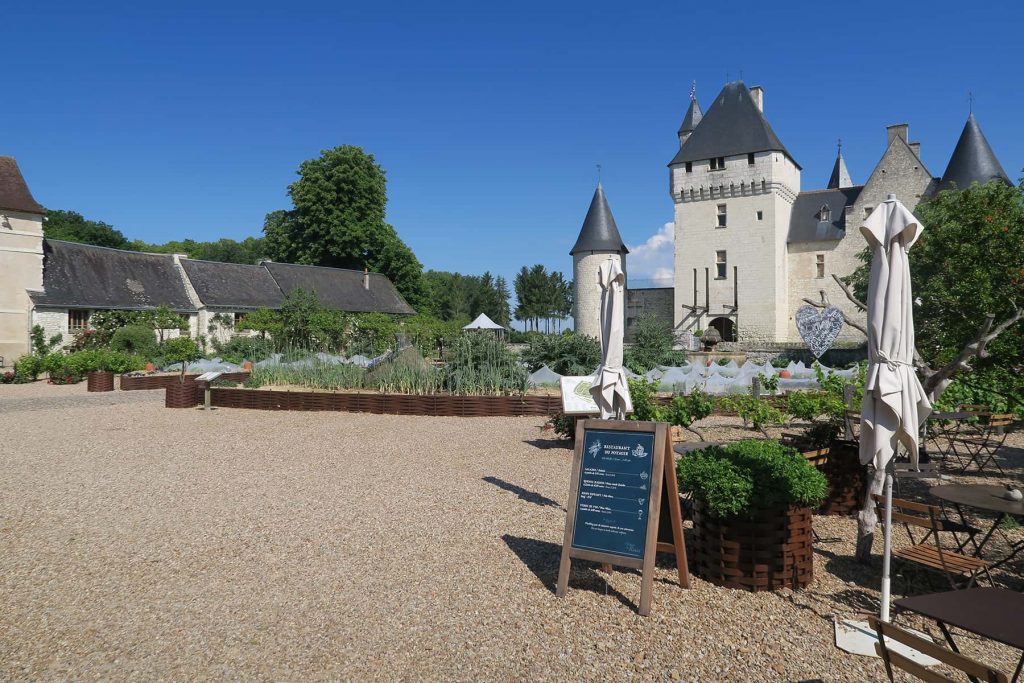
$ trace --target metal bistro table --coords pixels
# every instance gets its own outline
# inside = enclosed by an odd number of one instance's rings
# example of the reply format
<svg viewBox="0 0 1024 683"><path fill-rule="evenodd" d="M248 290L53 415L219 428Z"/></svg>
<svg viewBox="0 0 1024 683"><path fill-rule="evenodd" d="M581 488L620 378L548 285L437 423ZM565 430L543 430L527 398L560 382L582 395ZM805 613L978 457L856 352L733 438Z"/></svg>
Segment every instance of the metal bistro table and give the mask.
<svg viewBox="0 0 1024 683"><path fill-rule="evenodd" d="M962 523L966 523L963 512L962 505L997 513L997 515L990 528L976 547L976 554L979 558L984 547L1000 523L1008 516L1024 517L1024 501L1011 501L1004 497L1005 487L1000 485L970 484L945 484L932 487L929 492L932 496L952 504L956 510ZM993 569L1013 559L1024 547L1024 542L1011 545L1011 553L989 567Z"/></svg>
<svg viewBox="0 0 1024 683"><path fill-rule="evenodd" d="M952 650L959 651L947 627L953 626L1023 651L1011 681L1017 681L1024 662L1024 594L1002 588L970 588L960 590L902 598L894 602L896 606L935 620Z"/></svg>

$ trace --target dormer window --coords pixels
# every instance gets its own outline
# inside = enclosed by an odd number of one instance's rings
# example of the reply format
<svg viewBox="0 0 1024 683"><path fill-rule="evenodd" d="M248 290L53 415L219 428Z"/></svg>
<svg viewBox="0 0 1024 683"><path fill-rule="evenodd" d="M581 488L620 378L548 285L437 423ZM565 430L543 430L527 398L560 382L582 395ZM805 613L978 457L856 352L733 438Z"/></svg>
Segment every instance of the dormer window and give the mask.
<svg viewBox="0 0 1024 683"><path fill-rule="evenodd" d="M692 162L688 161L689 162L685 162L685 172L687 173L691 173L692 171Z"/></svg>
<svg viewBox="0 0 1024 683"><path fill-rule="evenodd" d="M716 157L709 160L709 170L723 170L725 167L725 157Z"/></svg>
<svg viewBox="0 0 1024 683"><path fill-rule="evenodd" d="M747 157L748 163L748 165L752 166L755 165L755 154L753 153L748 153Z"/></svg>
<svg viewBox="0 0 1024 683"><path fill-rule="evenodd" d="M831 222L831 208L827 205L823 205L819 212L819 222Z"/></svg>

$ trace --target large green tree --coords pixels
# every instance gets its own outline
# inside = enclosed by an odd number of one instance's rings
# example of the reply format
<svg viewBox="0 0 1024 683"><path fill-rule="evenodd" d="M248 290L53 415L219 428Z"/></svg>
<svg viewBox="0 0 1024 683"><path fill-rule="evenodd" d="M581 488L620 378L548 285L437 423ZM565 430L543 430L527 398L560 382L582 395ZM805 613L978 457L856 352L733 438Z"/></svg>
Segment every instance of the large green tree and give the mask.
<svg viewBox="0 0 1024 683"><path fill-rule="evenodd" d="M423 273L424 305L421 310L445 321L467 320L483 313L499 324L508 326L510 319L509 291L506 280L502 276L494 277L489 271L480 276L432 270Z"/></svg>
<svg viewBox="0 0 1024 683"><path fill-rule="evenodd" d="M267 257L264 246L264 239L255 237L248 237L240 241L225 238L209 242L201 242L190 239L170 241L162 244L149 244L137 239L129 244L130 249L154 253L184 253L193 259L231 263L254 264Z"/></svg>
<svg viewBox="0 0 1024 683"><path fill-rule="evenodd" d="M264 227L266 249L270 258L287 262L355 269L367 268L385 274L414 307L422 303L422 267L412 251L399 237L394 228L385 221L386 195L385 173L372 156L356 146L345 145L323 151L319 157L302 162L298 171L299 178L288 189L294 208L289 211L274 211L267 215Z"/></svg>
<svg viewBox="0 0 1024 683"><path fill-rule="evenodd" d="M549 331L560 326L560 322L571 312L572 300L572 282L565 279L561 272L556 271L548 272L543 265L538 264L528 268L523 266L514 279L514 288L518 302L515 312L515 319L526 322L531 329L539 330L541 321L544 321L545 329Z"/></svg>
<svg viewBox="0 0 1024 683"><path fill-rule="evenodd" d="M62 240L106 247L125 249L130 247L130 243L123 234L112 226L104 222L86 219L82 214L67 210L49 210L45 216L43 228L44 236L50 239Z"/></svg>

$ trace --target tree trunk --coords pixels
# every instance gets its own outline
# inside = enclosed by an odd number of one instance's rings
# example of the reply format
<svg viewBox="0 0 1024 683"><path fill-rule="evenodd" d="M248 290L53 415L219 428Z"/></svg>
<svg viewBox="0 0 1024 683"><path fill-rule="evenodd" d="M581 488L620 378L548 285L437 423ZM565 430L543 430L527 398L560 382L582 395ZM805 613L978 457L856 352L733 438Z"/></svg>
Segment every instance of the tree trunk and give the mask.
<svg viewBox="0 0 1024 683"><path fill-rule="evenodd" d="M863 505L861 510L858 514L858 537L855 555L856 561L862 564L869 564L873 542L874 532L877 521L876 509L877 505L872 495L881 495L884 486L885 470L875 470L873 477L868 481Z"/></svg>

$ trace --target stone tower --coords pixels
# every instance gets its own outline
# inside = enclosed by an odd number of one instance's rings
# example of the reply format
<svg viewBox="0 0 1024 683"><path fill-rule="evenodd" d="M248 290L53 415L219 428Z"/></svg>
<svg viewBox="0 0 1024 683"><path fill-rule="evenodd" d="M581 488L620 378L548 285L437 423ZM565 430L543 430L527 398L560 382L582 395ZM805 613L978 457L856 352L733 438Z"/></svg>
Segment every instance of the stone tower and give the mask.
<svg viewBox="0 0 1024 683"><path fill-rule="evenodd" d="M43 290L43 216L46 210L33 198L14 157L0 156L0 274L2 281L0 288L0 354L4 359L5 370L16 358L30 351L29 335L31 325L30 312L32 307L28 290Z"/></svg>
<svg viewBox="0 0 1024 683"><path fill-rule="evenodd" d="M599 182L577 240L570 253L573 257L573 306L574 328L578 334L599 338L601 289L598 279L598 270L602 262L610 258L618 260L623 271L626 272L625 256L628 251L622 240L602 187Z"/></svg>
<svg viewBox="0 0 1024 683"><path fill-rule="evenodd" d="M965 189L975 182L983 185L993 180L1012 185L990 146L975 118L971 112L966 123L946 169L938 186L938 191L953 189Z"/></svg>
<svg viewBox="0 0 1024 683"><path fill-rule="evenodd" d="M800 192L801 170L763 115L764 90L737 81L726 84L687 136L680 135L681 146L669 165L671 194L675 205L675 264L674 323L678 331L716 328L725 341L775 341L785 337L788 310L787 237L793 203ZM700 109L692 100L687 115Z"/></svg>

